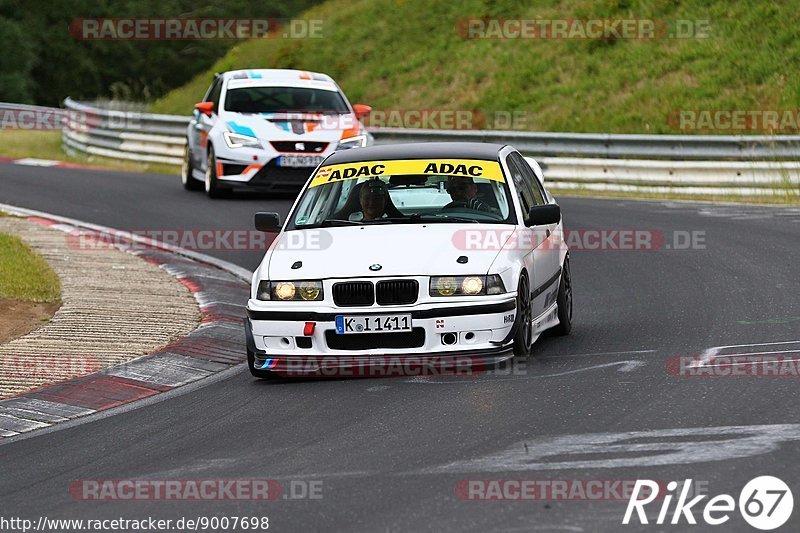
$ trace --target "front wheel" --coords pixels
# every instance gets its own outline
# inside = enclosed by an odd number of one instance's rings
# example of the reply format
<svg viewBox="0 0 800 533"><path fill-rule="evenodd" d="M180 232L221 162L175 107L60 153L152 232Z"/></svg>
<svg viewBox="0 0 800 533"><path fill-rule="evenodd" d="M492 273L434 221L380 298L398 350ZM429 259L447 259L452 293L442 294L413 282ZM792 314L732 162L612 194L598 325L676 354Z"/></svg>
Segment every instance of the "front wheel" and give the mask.
<svg viewBox="0 0 800 533"><path fill-rule="evenodd" d="M205 193L211 198L220 198L224 196L225 191L219 184L216 167L216 162L213 147L209 146L205 176Z"/></svg>
<svg viewBox="0 0 800 533"><path fill-rule="evenodd" d="M567 256L564 261L563 271L557 297L557 305L559 324L551 329L554 335L569 335L572 325L572 316L573 298L569 257Z"/></svg>
<svg viewBox="0 0 800 533"><path fill-rule="evenodd" d="M530 292L528 277L523 273L519 281L518 287L517 304L516 310L518 323L516 333L514 337L513 346L514 355L523 357L530 354L532 342L532 324Z"/></svg>
<svg viewBox="0 0 800 533"><path fill-rule="evenodd" d="M185 150L183 162L181 170L181 179L184 189L192 191L200 190L202 188L202 184L193 177L193 168L190 151L187 142L187 146Z"/></svg>

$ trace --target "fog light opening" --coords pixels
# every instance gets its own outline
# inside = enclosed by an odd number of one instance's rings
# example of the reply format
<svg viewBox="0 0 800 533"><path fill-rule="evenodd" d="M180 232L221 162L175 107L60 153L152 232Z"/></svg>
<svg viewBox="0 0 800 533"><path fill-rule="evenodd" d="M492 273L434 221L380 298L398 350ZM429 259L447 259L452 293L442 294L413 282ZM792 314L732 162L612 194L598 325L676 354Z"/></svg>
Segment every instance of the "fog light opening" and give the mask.
<svg viewBox="0 0 800 533"><path fill-rule="evenodd" d="M288 347L289 345L290 347L291 342L287 337L283 337L282 339L281 337L281 344Z"/></svg>
<svg viewBox="0 0 800 533"><path fill-rule="evenodd" d="M465 335L465 339L468 341L470 341L474 339L475 335L473 332L467 332Z"/></svg>
<svg viewBox="0 0 800 533"><path fill-rule="evenodd" d="M441 339L442 344L447 345L452 345L456 343L457 341L457 337L455 333L446 333L442 334Z"/></svg>

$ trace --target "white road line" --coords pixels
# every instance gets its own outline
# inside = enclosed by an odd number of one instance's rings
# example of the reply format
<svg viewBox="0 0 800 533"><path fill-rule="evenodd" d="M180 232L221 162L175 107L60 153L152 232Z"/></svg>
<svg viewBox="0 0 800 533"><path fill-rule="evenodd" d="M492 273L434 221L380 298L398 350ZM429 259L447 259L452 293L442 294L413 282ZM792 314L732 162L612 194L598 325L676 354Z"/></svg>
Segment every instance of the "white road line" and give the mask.
<svg viewBox="0 0 800 533"><path fill-rule="evenodd" d="M14 163L19 165L32 166L51 167L59 165L61 163L60 161L48 160L32 158L15 159Z"/></svg>
<svg viewBox="0 0 800 533"><path fill-rule="evenodd" d="M717 357L723 356L728 357L740 355L756 355L774 353L795 353L800 352L800 350L785 350L774 352L731 353L720 354L724 350L734 348L740 348L766 346L789 345L800 345L800 340L789 340L791 341L770 342L732 345L711 347L703 351L698 360L694 361L689 364L689 368L695 368L707 366L707 364Z"/></svg>
<svg viewBox="0 0 800 533"><path fill-rule="evenodd" d="M715 363L712 365L707 365L705 364L696 366L693 368L706 368L719 367L740 366L744 366L764 364L771 364L775 361L750 361L748 362L717 363ZM783 359L780 363L800 362L800 359ZM721 357L729 357L727 356L718 356ZM738 356L739 354L735 355Z"/></svg>
<svg viewBox="0 0 800 533"><path fill-rule="evenodd" d="M644 354L642 353L653 353L659 351L654 349L648 350L637 350L613 352L597 352L593 353L571 354L563 354L539 356L534 357L537 359L544 359L568 357L585 357L594 356L617 355Z"/></svg>
<svg viewBox="0 0 800 533"><path fill-rule="evenodd" d="M595 433L547 436L536 436L513 444L499 451L473 458L458 460L433 468L425 469L424 473L447 473L537 471L549 470L639 467L643 468L689 464L745 458L774 452L783 448L785 444L800 441L800 424L775 424L768 425L676 428L612 433Z"/></svg>
<svg viewBox="0 0 800 533"><path fill-rule="evenodd" d="M768 342L745 344L732 345L724 346L719 346L711 349L718 349L720 350L730 348L750 347L755 346L770 346L786 344L800 344L800 340L792 340L788 341L772 342Z"/></svg>
<svg viewBox="0 0 800 533"><path fill-rule="evenodd" d="M626 361L619 361L585 367L556 373L526 376L527 375L513 376L507 376L492 378L491 374L487 373L488 379L479 379L469 380L455 376L446 380L439 380L431 379L427 376L417 376L404 381L407 383L428 384L471 384L504 381L513 381L539 379L563 376L616 366L620 366L618 372L630 372L641 366L646 365L644 361L628 360Z"/></svg>

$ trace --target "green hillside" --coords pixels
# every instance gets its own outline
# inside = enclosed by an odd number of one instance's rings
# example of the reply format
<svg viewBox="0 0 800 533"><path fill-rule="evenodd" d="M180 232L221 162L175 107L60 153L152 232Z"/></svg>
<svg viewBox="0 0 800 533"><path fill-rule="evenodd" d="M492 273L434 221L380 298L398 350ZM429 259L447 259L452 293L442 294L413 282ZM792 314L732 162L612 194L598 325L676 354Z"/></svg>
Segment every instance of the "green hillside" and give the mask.
<svg viewBox="0 0 800 533"><path fill-rule="evenodd" d="M153 104L154 112L188 114L209 85L213 72L241 68L295 68L326 72L338 81L352 102L367 103L379 110L416 109L476 110L525 113L524 130L638 133L682 133L667 118L680 110L779 110L800 108L800 12L790 3L780 6L758 0L675 0L627 1L555 0L543 3L520 0L330 0L304 13L304 18L322 20L324 39L265 39L240 43L210 69ZM666 22L667 28L675 28L678 20L707 20L712 34L706 38L601 40L548 39L464 39L457 30L465 18L493 18L516 19L654 19ZM751 133L747 131L714 131L710 133Z"/></svg>

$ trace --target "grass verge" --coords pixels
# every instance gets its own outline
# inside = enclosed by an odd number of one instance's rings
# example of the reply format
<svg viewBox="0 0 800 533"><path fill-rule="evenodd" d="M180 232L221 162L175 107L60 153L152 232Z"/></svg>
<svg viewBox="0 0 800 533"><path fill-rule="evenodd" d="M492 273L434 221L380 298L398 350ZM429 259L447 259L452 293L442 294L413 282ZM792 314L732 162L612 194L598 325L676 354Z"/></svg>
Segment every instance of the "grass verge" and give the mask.
<svg viewBox="0 0 800 533"><path fill-rule="evenodd" d="M74 156L66 153L61 146L61 131L18 130L0 129L0 156L16 159L23 158L31 158L61 161L72 163L102 167L114 170L168 174L177 176L179 172L179 166L155 163L120 160L97 156Z"/></svg>
<svg viewBox="0 0 800 533"><path fill-rule="evenodd" d="M797 37L800 15L795 4L754 0L664 0L556 0L549 2L525 2L518 0L466 0L455 2L420 0L330 0L306 11L301 18L322 21L322 38L291 39L271 38L252 40L236 45L214 65L154 103L152 111L188 115L213 80L213 73L242 68L289 68L325 72L334 77L352 102L364 102L379 110L483 110L490 120L492 112L524 112L518 129L540 131L623 133L696 133L677 121L679 111L750 110L796 110L800 101L800 41ZM658 38L605 39L558 38L520 39L487 38L465 39L463 30L469 19L495 19L559 20L572 19L654 19L668 31ZM791 121L778 127L785 133L799 131L795 112ZM708 133L753 133L757 131L721 131L723 123Z"/></svg>
<svg viewBox="0 0 800 533"><path fill-rule="evenodd" d="M60 301L60 280L43 258L36 254L17 237L0 232L0 299L20 300L41 303L53 303Z"/></svg>

